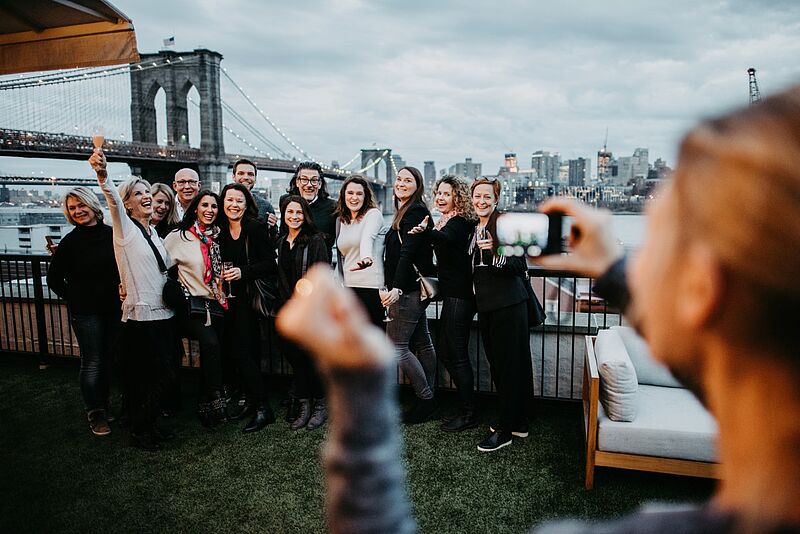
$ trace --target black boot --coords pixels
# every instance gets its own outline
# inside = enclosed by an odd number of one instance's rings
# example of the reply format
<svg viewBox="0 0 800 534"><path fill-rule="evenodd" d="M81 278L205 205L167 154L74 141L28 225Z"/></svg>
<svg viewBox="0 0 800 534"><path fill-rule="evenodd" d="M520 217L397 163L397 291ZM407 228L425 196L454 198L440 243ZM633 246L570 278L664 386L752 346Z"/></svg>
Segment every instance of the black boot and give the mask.
<svg viewBox="0 0 800 534"><path fill-rule="evenodd" d="M293 421L290 426L291 430L299 430L307 425L311 415L310 399L298 399L298 410L297 417Z"/></svg>
<svg viewBox="0 0 800 534"><path fill-rule="evenodd" d="M214 425L228 422L227 409L227 404L222 391L214 391L212 394L212 400L210 404L211 415Z"/></svg>
<svg viewBox="0 0 800 534"><path fill-rule="evenodd" d="M291 423L297 418L299 407L299 402L297 398L293 396L289 396L286 401L286 407L285 422Z"/></svg>
<svg viewBox="0 0 800 534"><path fill-rule="evenodd" d="M434 398L426 399L421 399L417 398L413 407L402 414L402 422L405 424L419 424L434 419L437 409L437 404Z"/></svg>
<svg viewBox="0 0 800 534"><path fill-rule="evenodd" d="M440 429L447 432L460 432L464 430L475 428L478 426L477 416L473 410L466 410L464 413L450 420L443 422Z"/></svg>
<svg viewBox="0 0 800 534"><path fill-rule="evenodd" d="M228 421L237 421L243 419L248 416L253 415L256 410L255 406L249 402L243 402L245 403L240 402L232 411L230 404L228 407Z"/></svg>
<svg viewBox="0 0 800 534"><path fill-rule="evenodd" d="M243 433L257 432L261 430L266 426L275 422L275 416L269 404L258 405L254 416L251 420L242 430Z"/></svg>
<svg viewBox="0 0 800 534"><path fill-rule="evenodd" d="M314 399L314 408L306 426L307 430L312 431L324 425L328 417L326 402L326 398Z"/></svg>

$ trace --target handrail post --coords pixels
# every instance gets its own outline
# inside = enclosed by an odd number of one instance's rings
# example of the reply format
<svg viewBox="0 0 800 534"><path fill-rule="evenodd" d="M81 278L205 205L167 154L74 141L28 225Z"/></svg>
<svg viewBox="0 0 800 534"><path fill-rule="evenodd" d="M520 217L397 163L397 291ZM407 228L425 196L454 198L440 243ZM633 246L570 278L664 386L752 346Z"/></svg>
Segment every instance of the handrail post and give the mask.
<svg viewBox="0 0 800 534"><path fill-rule="evenodd" d="M36 320L36 335L39 345L39 369L42 370L48 368L49 360L48 341L46 328L44 298L42 279L41 259L32 257L32 274L34 294L34 301Z"/></svg>

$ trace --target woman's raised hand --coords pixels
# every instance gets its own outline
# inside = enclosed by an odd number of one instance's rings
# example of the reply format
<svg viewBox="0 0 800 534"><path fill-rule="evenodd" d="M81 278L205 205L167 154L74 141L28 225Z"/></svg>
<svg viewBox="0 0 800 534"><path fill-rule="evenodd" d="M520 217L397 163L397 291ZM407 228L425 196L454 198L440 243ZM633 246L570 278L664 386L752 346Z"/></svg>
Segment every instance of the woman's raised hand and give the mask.
<svg viewBox="0 0 800 534"><path fill-rule="evenodd" d="M365 257L358 261L356 266L350 269L351 272L365 269L373 265L373 260L369 257Z"/></svg>
<svg viewBox="0 0 800 534"><path fill-rule="evenodd" d="M356 369L384 367L393 361L394 349L382 331L371 324L362 306L352 291L337 284L328 265L317 264L311 268L306 276L297 283L293 296L283 308L276 319L277 330L285 337L301 345L314 354L323 368L345 368ZM309 325L314 325L313 335L309 335Z"/></svg>
<svg viewBox="0 0 800 534"><path fill-rule="evenodd" d="M88 161L91 166L97 175L98 181L101 185L104 184L107 178L107 163L106 158L101 148L95 148L91 156Z"/></svg>
<svg viewBox="0 0 800 534"><path fill-rule="evenodd" d="M430 216L426 215L424 219L416 226L410 230L409 230L408 234L413 235L422 234L427 230L430 223Z"/></svg>

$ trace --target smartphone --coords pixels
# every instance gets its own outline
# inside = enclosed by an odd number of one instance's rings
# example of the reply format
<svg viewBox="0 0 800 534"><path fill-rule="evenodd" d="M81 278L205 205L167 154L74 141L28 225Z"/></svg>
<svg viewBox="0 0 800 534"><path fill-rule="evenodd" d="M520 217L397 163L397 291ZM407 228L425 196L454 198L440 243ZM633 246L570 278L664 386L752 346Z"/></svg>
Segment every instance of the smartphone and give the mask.
<svg viewBox="0 0 800 534"><path fill-rule="evenodd" d="M525 255L533 257L566 252L567 237L570 229L569 218L560 213L549 213L551 214L510 212L499 215L497 221L498 254L509 256L520 256Z"/></svg>

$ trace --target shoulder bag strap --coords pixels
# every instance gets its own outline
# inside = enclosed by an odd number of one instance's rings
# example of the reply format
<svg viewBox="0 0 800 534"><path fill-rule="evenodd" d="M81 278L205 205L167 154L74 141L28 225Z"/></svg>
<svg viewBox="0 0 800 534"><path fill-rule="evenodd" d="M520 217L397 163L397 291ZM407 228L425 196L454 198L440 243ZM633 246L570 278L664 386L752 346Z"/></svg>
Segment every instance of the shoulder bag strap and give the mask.
<svg viewBox="0 0 800 534"><path fill-rule="evenodd" d="M419 270L415 264L416 263L412 262L412 266L417 276L417 280L419 280L422 276ZM402 246L403 240L402 242L401 232L398 228L398 238Z"/></svg>
<svg viewBox="0 0 800 534"><path fill-rule="evenodd" d="M344 259L338 245L338 239L340 234L341 226L341 221L340 217L336 217L336 228L335 232L336 234L336 238L335 242L337 251L337 270L340 276L342 284L344 284L344 268L343 261Z"/></svg>
<svg viewBox="0 0 800 534"><path fill-rule="evenodd" d="M135 219L131 218L132 222L139 228L154 254L160 270L162 273L166 273L168 270L166 266L163 258L158 250L152 241L150 236L142 225Z"/></svg>
<svg viewBox="0 0 800 534"><path fill-rule="evenodd" d="M304 277L307 271L308 263L308 249L309 247L307 243L306 245L303 252L303 253L301 276L302 277Z"/></svg>

